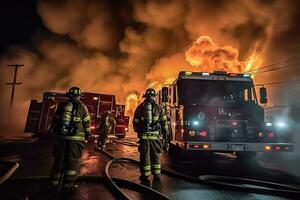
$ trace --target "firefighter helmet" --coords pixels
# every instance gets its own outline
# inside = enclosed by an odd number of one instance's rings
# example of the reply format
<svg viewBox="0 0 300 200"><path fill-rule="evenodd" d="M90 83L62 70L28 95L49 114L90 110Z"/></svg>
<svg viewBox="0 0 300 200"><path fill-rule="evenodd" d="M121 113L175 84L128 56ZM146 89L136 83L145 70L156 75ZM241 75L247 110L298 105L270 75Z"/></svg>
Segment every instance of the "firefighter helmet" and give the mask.
<svg viewBox="0 0 300 200"><path fill-rule="evenodd" d="M156 95L156 91L152 88L148 88L143 96L144 98L151 97L155 97Z"/></svg>
<svg viewBox="0 0 300 200"><path fill-rule="evenodd" d="M81 89L79 87L73 86L75 87L71 87L67 93L67 95L71 98L77 97L81 96Z"/></svg>

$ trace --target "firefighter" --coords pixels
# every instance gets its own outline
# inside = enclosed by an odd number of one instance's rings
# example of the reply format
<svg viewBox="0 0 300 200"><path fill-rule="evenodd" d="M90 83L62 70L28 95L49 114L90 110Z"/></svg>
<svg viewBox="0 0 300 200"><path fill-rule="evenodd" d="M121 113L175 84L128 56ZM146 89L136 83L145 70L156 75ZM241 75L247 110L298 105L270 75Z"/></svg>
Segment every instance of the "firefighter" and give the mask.
<svg viewBox="0 0 300 200"><path fill-rule="evenodd" d="M134 115L133 121L133 125L134 129L137 133L140 140L138 150L140 154L140 170L141 174L140 179L143 182L149 182L149 177L152 173L154 176L154 180L158 180L161 172L160 155L162 149L161 136L167 137L168 133L167 117L163 108L155 102L156 93L154 89L148 88L143 96L145 99L136 109Z"/></svg>
<svg viewBox="0 0 300 200"><path fill-rule="evenodd" d="M107 139L109 134L115 134L116 121L115 120L112 116L111 112L109 111L105 111L100 121L100 123L98 126L98 130L99 136L97 144L100 149L104 150L106 145Z"/></svg>
<svg viewBox="0 0 300 200"><path fill-rule="evenodd" d="M80 88L76 87L72 87L66 94L69 98L66 102L59 105L56 111L53 122L53 129L54 133L57 137L58 142L57 143L54 152L55 159L51 174L51 180L52 186L58 186L63 185L63 188L68 191L72 191L76 189L75 181L78 174L80 160L86 142L89 140L91 132L90 128L91 122L90 116L87 108L80 100L81 92Z"/></svg>

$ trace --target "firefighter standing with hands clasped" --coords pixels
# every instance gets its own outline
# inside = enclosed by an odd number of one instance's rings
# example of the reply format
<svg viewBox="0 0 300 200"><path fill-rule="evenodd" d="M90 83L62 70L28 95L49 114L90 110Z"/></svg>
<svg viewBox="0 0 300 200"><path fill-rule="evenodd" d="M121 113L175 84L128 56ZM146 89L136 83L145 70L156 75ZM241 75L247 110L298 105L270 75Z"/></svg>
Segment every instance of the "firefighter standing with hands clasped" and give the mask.
<svg viewBox="0 0 300 200"><path fill-rule="evenodd" d="M76 189L75 181L77 177L79 168L80 160L85 145L84 143L89 140L91 131L90 129L91 121L89 113L87 108L80 100L81 92L80 88L76 87L72 87L66 94L70 99L64 103L60 104L57 109L52 123L52 129L58 140L54 153L55 159L53 167L51 174L51 180L52 186L58 186L62 184L64 189L68 191L72 191Z"/></svg>
<svg viewBox="0 0 300 200"><path fill-rule="evenodd" d="M105 149L108 136L111 132L111 134L115 134L116 121L115 120L112 116L112 115L110 111L105 111L100 121L100 123L98 126L98 130L99 136L97 144L98 147L103 150Z"/></svg>
<svg viewBox="0 0 300 200"><path fill-rule="evenodd" d="M141 173L140 180L145 183L149 184L149 176L153 173L154 177L154 181L159 180L160 172L161 174L160 154L162 152L162 148L161 135L165 136L169 135L168 130L167 118L163 108L155 102L156 93L154 89L148 88L143 96L145 99L136 109L134 114L133 123L134 130L138 135L139 140L140 138L138 150L140 154L140 171Z"/></svg>

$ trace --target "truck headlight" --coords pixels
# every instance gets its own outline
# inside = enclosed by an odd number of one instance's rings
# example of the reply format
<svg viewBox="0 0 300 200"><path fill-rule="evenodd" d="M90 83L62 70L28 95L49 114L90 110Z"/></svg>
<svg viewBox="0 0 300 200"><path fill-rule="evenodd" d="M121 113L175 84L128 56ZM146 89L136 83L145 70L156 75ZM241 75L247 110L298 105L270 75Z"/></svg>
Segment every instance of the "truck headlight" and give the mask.
<svg viewBox="0 0 300 200"><path fill-rule="evenodd" d="M287 127L287 124L285 122L279 121L281 122L277 122L276 125L278 128L283 128Z"/></svg>
<svg viewBox="0 0 300 200"><path fill-rule="evenodd" d="M199 121L193 121L193 125L195 126L199 126L200 122L199 124Z"/></svg>

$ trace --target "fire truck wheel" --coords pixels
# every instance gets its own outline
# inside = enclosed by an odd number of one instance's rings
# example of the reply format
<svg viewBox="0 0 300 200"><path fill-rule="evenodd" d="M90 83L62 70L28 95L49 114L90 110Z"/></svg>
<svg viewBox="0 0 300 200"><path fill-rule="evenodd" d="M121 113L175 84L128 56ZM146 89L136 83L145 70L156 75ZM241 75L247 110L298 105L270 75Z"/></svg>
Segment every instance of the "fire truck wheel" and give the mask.
<svg viewBox="0 0 300 200"><path fill-rule="evenodd" d="M257 152L235 152L236 155L238 160L248 160L255 159L255 158L257 154Z"/></svg>

